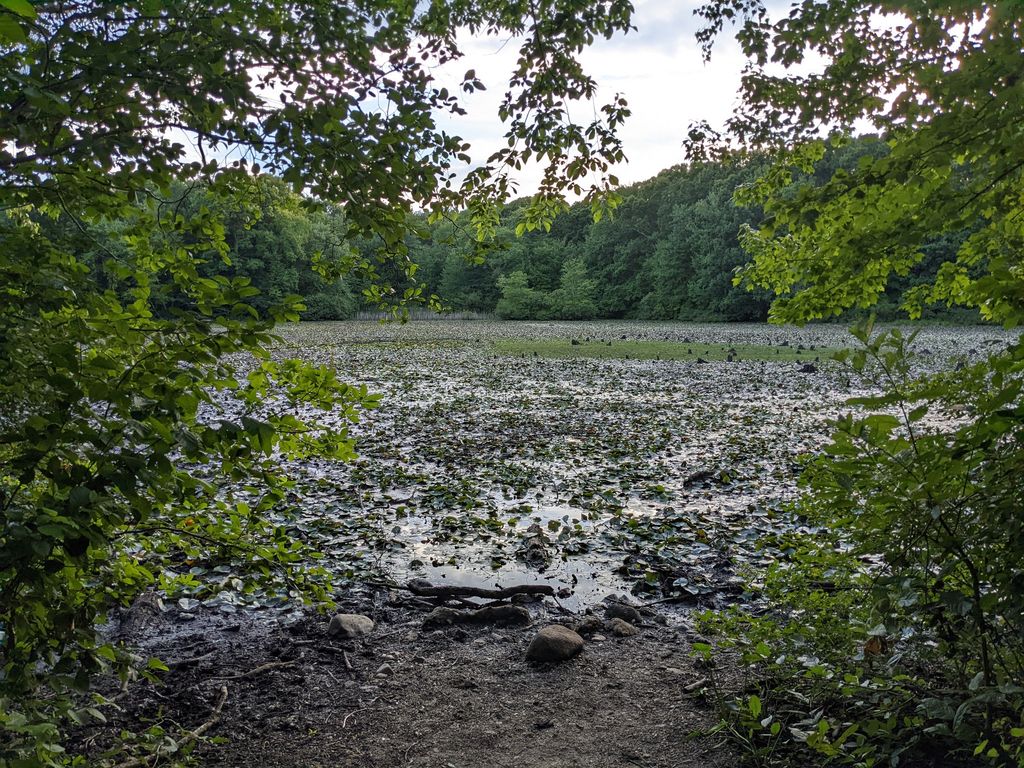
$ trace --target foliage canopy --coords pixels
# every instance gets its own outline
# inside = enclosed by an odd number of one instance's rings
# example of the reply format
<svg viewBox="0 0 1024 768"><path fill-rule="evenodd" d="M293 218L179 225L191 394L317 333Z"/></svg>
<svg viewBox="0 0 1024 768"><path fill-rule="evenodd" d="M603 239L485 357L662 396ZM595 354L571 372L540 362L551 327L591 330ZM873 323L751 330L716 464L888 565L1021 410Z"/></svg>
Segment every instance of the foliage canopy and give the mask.
<svg viewBox="0 0 1024 768"><path fill-rule="evenodd" d="M593 39L629 29L631 5L623 0L583 4L562 0L535 3L357 0L350 2L224 2L202 7L173 1L39 3L5 0L0 3L0 568L0 763L50 766L74 759L63 752L61 723L101 716L71 694L88 689L93 673L114 667L126 675L132 659L97 628L146 589L193 597L227 589L291 597L329 595L321 574L300 567L309 555L286 533L286 460L315 455L344 459L353 451L344 425L375 404L374 395L336 380L335 372L271 354L273 322L297 318L304 305L287 289L257 308L258 291L243 271L228 277L210 265L252 258L246 244L226 237L225 216L239 216L250 228L270 213L260 200L285 193L261 174L277 174L295 190L334 205L304 203L334 216L331 243L311 256L321 276L358 276L371 300L390 298L381 265L412 273L403 245L413 206L439 214L456 206L470 209L479 238L489 237L497 208L512 190L511 172L532 157L545 165L544 183L528 209L528 226L541 226L561 207L564 190L589 194L597 211L605 203L606 167L622 158L615 129L629 112L617 97L585 126L570 121L568 103L593 97L596 87L575 58ZM462 30L521 36L520 56L501 107L510 145L456 183L452 168L467 159L468 144L439 126L439 114L459 115L459 95L433 83L431 69L459 59L458 34ZM127 750L157 757L168 741L143 736ZM360 254L350 242L371 235L383 245L375 254ZM465 93L485 87L470 69L461 81ZM237 578L214 578L214 563L227 563ZM394 299L414 302L421 292L413 286ZM290 231L278 216L276 236L288 240Z"/></svg>
<svg viewBox="0 0 1024 768"><path fill-rule="evenodd" d="M970 232L930 285L921 285L903 298L910 316L918 316L924 303L941 302L977 307L986 318L1015 325L1021 317L1021 282L1016 267L1024 242L1021 188L1024 104L1020 66L1023 20L1019 4L835 2L795 7L790 15L773 22L762 4L728 0L707 5L701 12L709 23L701 36L707 45L729 19L739 20L738 40L749 59L742 86L742 107L726 126L726 133L748 149L780 151L773 169L745 190L740 200L765 204L766 226L747 232L744 243L754 262L740 274L744 282L767 287L781 297L772 311L782 320L808 320L875 303L892 275L904 275L923 258L922 244L940 233ZM823 185L801 183L778 195L794 181L794 171L808 172L830 144L842 144L851 131L867 123L889 144L885 156L862 158L856 168L836 174ZM690 150L700 153L724 148L707 125L691 128ZM810 67L810 74L795 74L791 67Z"/></svg>
<svg viewBox="0 0 1024 768"><path fill-rule="evenodd" d="M793 560L769 576L770 596L782 615L803 615L804 621L736 616L719 625L758 674L759 695L737 698L727 720L756 763L770 764L776 754L854 765L898 764L916 751L979 760L1004 767L1024 765L1024 655L1020 563L1024 558L1018 477L1022 459L1024 352L1020 340L978 365L927 375L912 353L912 340L898 330L878 331L869 323L855 330L863 348L843 361L878 394L850 402L858 410L836 422L834 440L806 472L809 494L797 510L821 531L813 537L795 537ZM719 137L705 125L690 130L693 151L763 150L772 153L773 165L736 198L764 205L765 223L746 230L742 242L753 258L736 279L775 292L774 320L803 322L874 304L893 275L905 275L926 257L925 240L948 235L956 250L938 266L934 279L907 290L902 303L913 318L931 301L976 307L983 317L1015 326L1023 319L1024 187L1020 69L1024 15L1019 4L831 2L795 4L787 16L774 21L760 2L720 0L703 7L706 45L732 20L749 64L744 76L741 109ZM816 161L867 120L889 147L816 185L807 180ZM786 69L803 65L813 69L809 75Z"/></svg>

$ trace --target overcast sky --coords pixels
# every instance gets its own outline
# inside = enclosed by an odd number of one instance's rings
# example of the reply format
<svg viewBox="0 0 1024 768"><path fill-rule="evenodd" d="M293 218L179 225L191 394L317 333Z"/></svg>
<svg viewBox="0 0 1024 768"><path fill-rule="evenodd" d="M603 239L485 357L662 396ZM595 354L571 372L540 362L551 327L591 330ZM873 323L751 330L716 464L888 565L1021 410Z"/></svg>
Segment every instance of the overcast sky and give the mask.
<svg viewBox="0 0 1024 768"><path fill-rule="evenodd" d="M710 63L704 63L694 35L701 22L692 12L701 3L678 0L635 0L634 22L637 30L609 41L601 40L581 56L586 70L600 86L596 107L608 102L617 92L624 94L633 113L620 131L628 163L615 170L623 185L650 178L663 169L684 161L682 143L689 123L706 119L713 125L721 124L734 107L743 60L734 40L726 33L718 40ZM462 41L465 58L436 73L439 83L457 89L458 79L472 67L488 89L465 97L462 105L470 112L447 127L471 143L473 160L481 162L503 143L504 126L497 117L497 109L516 59L518 45L517 40L466 38ZM537 169L526 169L520 176L519 195L532 194L541 175ZM588 123L593 115L592 106L581 104L569 109L577 122Z"/></svg>

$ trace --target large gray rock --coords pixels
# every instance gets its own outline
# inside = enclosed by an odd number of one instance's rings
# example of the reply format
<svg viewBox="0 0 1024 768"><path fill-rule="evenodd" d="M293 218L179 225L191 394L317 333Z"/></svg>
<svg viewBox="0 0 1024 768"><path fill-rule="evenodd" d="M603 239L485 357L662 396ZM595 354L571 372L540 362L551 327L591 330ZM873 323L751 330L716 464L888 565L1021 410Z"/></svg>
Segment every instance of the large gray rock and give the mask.
<svg viewBox="0 0 1024 768"><path fill-rule="evenodd" d="M540 662L560 662L573 657L583 649L584 641L578 634L565 626L553 625L541 629L529 645L526 655L529 660Z"/></svg>
<svg viewBox="0 0 1024 768"><path fill-rule="evenodd" d="M370 634L374 628L374 622L368 617L357 614L338 614L332 617L328 627L328 636L343 639L355 639Z"/></svg>

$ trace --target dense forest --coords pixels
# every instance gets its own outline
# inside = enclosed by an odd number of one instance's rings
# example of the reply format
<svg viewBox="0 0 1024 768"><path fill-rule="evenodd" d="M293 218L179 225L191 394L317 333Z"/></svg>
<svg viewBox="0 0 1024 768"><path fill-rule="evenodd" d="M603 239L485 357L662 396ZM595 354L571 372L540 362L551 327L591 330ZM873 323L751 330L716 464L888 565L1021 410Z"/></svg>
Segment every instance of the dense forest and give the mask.
<svg viewBox="0 0 1024 768"><path fill-rule="evenodd" d="M394 259L393 248L383 258L380 240L363 238L343 247L348 230L342 209L303 198L277 177L261 176L251 205L231 209L201 188L179 188L179 205L188 216L208 207L223 215L231 258L207 260L199 269L202 276L246 277L260 292L250 303L262 313L289 294L303 297L305 320L349 319L362 308L376 308L378 294L368 289L383 282L399 296L411 285L420 286L422 295L436 295L447 310L496 315L505 319L577 319L614 318L669 320L758 321L767 317L771 294L734 285L734 271L748 260L739 240L744 227L758 225L764 216L758 207L740 207L732 199L737 188L752 183L766 167L756 156L753 160L681 164L620 191L621 201L612 214L596 222L588 205L577 203L545 229L518 234L528 200L514 201L503 208L495 241L481 258L467 222L451 217L429 225L425 216L416 214L401 250L416 267L410 278L405 259ZM923 259L909 273L894 280L875 311L882 317L897 317L899 297L915 284L927 281L963 242L963 236L935 237L922 248ZM886 144L870 135L829 151L802 183L819 187L839 169L852 169L861 158L885 155ZM364 274L330 280L310 267L313 260L337 261L339 248L349 258L365 265ZM100 233L103 246L92 251L96 268L119 246L116 228ZM927 316L941 316L946 308L931 308Z"/></svg>

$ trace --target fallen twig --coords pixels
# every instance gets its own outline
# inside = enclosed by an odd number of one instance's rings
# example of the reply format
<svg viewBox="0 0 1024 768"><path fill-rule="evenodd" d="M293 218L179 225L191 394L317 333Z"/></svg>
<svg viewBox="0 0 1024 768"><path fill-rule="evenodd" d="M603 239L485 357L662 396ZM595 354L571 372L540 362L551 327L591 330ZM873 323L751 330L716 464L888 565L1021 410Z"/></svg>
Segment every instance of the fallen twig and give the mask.
<svg viewBox="0 0 1024 768"><path fill-rule="evenodd" d="M198 664L204 661L212 658L216 655L216 651L211 651L198 656L172 661L164 662L169 669L178 669Z"/></svg>
<svg viewBox="0 0 1024 768"><path fill-rule="evenodd" d="M342 728L345 729L350 718L358 714L369 710L376 701L380 698L376 697L369 702L368 702L367 706L354 710L348 713L343 720Z"/></svg>
<svg viewBox="0 0 1024 768"><path fill-rule="evenodd" d="M685 602L696 602L697 596L690 594L681 595L681 594L643 602L643 606L651 606L663 604Z"/></svg>
<svg viewBox="0 0 1024 768"><path fill-rule="evenodd" d="M709 682L707 678L701 678L683 687L684 692L689 693L693 693L707 686Z"/></svg>
<svg viewBox="0 0 1024 768"><path fill-rule="evenodd" d="M255 668L245 672L232 675L220 675L215 677L215 679L232 680L237 680L251 678L269 670L285 668L294 666L299 662L297 660L268 662Z"/></svg>
<svg viewBox="0 0 1024 768"><path fill-rule="evenodd" d="M341 656L344 664L347 671L351 672L354 669L352 664L345 649L340 648L327 644L322 644L317 646L317 649L323 651Z"/></svg>

